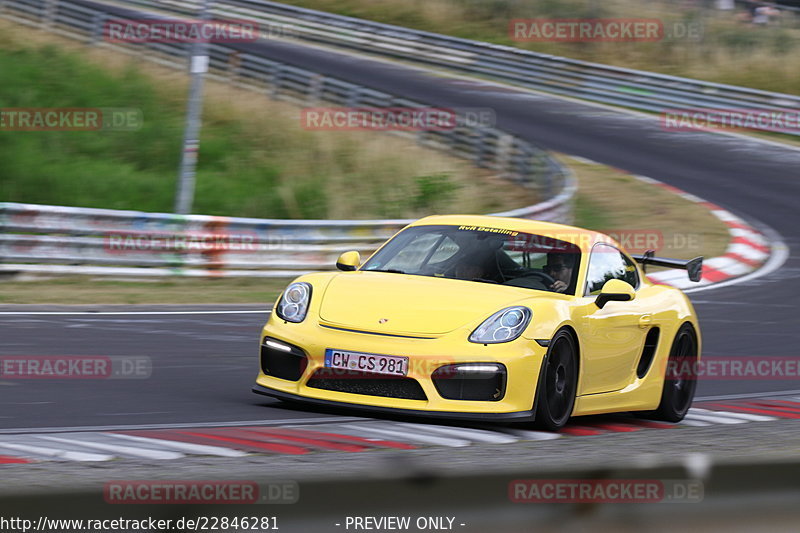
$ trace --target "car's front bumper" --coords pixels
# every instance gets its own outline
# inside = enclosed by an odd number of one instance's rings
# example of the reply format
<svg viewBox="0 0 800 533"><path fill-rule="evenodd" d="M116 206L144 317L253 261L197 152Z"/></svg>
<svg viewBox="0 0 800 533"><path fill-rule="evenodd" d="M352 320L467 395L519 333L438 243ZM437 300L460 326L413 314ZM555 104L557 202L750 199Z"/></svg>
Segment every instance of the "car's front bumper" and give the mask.
<svg viewBox="0 0 800 533"><path fill-rule="evenodd" d="M535 412L533 409L525 411L502 413L489 412L485 413L460 412L456 411L428 411L417 409L408 409L376 406L360 403L356 404L343 402L319 399L287 393L256 384L251 390L255 393L287 401L292 401L321 407L334 408L359 409L357 410L378 414L459 420L497 422L501 421L514 422L522 422L533 421Z"/></svg>
<svg viewBox="0 0 800 533"><path fill-rule="evenodd" d="M293 324L277 320L273 316L264 328L260 339L267 337L301 348L307 355L307 366L297 380L283 379L265 374L261 368L253 392L283 399L309 402L319 405L366 409L376 412L430 416L457 419L528 420L532 418L537 384L546 349L530 339L521 338L508 343L486 345L470 343L466 340L470 332L460 330L433 338L408 338L340 330L309 323ZM324 353L327 348L375 354L409 357L408 378L417 382L424 393L424 399L412 399L332 390L308 386L309 379L324 366ZM506 369L505 392L498 400L465 400L445 399L439 392L431 376L437 367L456 363L502 363Z"/></svg>

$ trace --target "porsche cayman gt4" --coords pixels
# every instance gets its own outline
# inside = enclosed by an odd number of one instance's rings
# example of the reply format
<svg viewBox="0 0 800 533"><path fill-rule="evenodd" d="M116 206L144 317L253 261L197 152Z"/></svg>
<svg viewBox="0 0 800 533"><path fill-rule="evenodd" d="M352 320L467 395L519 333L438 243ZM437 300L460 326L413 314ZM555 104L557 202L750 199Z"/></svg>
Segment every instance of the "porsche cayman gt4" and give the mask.
<svg viewBox="0 0 800 533"><path fill-rule="evenodd" d="M456 419L530 420L543 429L558 430L573 416L633 411L671 422L682 419L692 402L696 383L690 371L700 356L700 332L693 306L679 289L651 283L644 274L646 265L686 269L691 280L700 280L703 258L686 261L656 257L652 251L632 256L607 235L575 227L529 220L484 216L435 216L422 219L399 231L362 264L358 252L344 252L337 262L338 271L305 274L288 285L271 312L260 339L260 370L253 392L289 401Z"/></svg>

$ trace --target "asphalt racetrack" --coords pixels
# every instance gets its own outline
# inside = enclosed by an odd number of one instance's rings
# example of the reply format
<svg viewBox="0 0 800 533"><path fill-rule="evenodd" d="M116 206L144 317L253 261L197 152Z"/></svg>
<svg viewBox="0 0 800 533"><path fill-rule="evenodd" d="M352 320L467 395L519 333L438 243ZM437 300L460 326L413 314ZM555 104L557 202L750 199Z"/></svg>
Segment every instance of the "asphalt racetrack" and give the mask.
<svg viewBox="0 0 800 533"><path fill-rule="evenodd" d="M797 311L800 294L800 208L800 149L752 140L740 136L662 131L657 119L482 82L436 76L408 67L287 43L271 41L236 46L274 59L439 106L490 108L496 113L498 126L547 148L593 160L664 181L730 210L788 247L788 257L779 269L729 285L692 292L702 329L705 356L797 357L800 333ZM0 344L4 355L61 355L148 356L154 368L149 379L77 381L25 380L0 382L0 429L70 427L308 419L352 414L290 409L249 392L256 375L259 332L269 304L225 309L252 312L227 314L35 314L45 308L25 309L29 314L19 313L20 307L4 306L0 310ZM734 381L700 381L697 397L798 391L800 383L790 379ZM138 312L159 311L150 307L131 309ZM192 310L215 311L193 306Z"/></svg>

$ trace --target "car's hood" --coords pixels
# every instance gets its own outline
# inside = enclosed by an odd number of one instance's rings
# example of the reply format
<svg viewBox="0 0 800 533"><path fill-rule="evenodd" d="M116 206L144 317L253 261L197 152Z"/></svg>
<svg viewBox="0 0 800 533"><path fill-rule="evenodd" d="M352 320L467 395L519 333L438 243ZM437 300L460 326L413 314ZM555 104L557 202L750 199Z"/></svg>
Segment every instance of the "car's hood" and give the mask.
<svg viewBox="0 0 800 533"><path fill-rule="evenodd" d="M386 333L435 335L445 333L486 318L496 311L520 301L525 295L517 288L481 283L439 278L375 272L354 272L335 276L325 290L320 309L320 318L323 322L344 327Z"/></svg>

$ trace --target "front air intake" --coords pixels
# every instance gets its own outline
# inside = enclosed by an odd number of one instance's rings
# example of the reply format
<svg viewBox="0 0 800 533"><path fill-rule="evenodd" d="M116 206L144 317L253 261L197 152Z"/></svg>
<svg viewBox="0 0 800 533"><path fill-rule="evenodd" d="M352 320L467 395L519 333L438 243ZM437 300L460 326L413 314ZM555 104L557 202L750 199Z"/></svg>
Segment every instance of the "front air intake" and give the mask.
<svg viewBox="0 0 800 533"><path fill-rule="evenodd" d="M261 346L261 355L260 359L262 372L269 376L291 381L295 381L299 380L306 368L308 363L307 355L302 349L298 347L273 338L265 337Z"/></svg>
<svg viewBox="0 0 800 533"><path fill-rule="evenodd" d="M505 393L507 375L505 366L498 363L469 363L441 366L432 375L432 379L437 391L443 398L451 400L493 401L501 401Z"/></svg>
<svg viewBox="0 0 800 533"><path fill-rule="evenodd" d="M309 387L332 391L363 395L416 400L428 400L419 382L411 378L396 376L390 376L353 371L340 372L335 369L326 368L316 371L306 384Z"/></svg>

